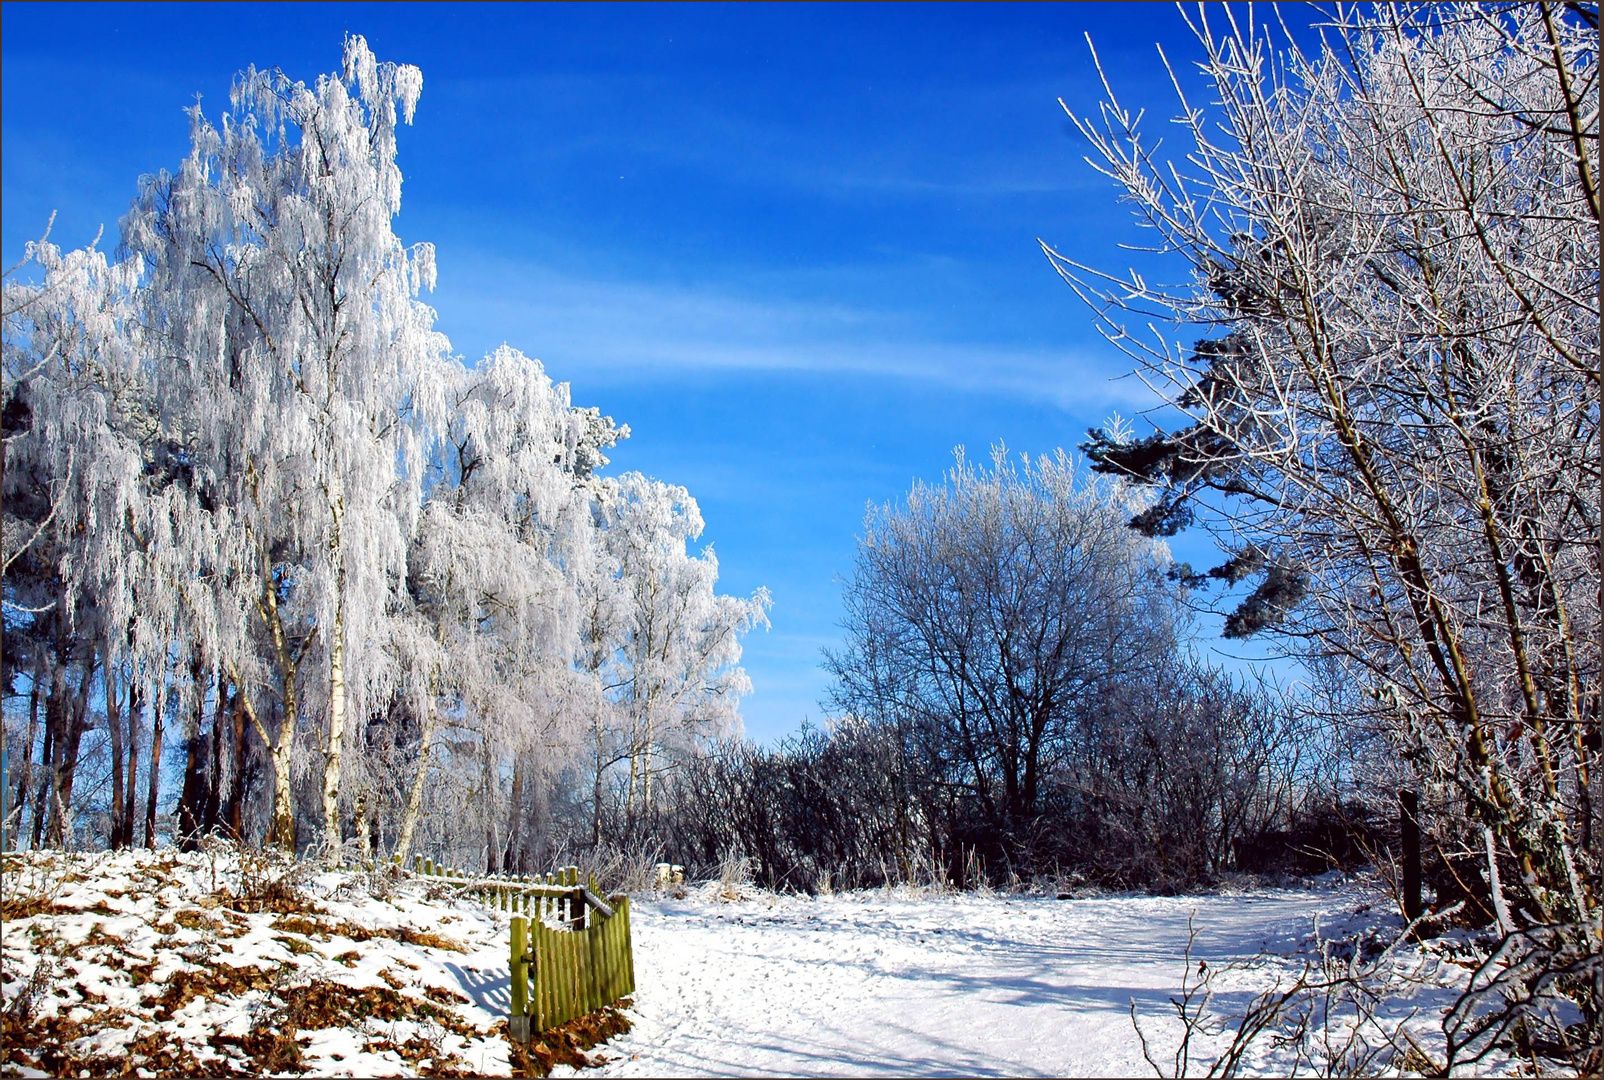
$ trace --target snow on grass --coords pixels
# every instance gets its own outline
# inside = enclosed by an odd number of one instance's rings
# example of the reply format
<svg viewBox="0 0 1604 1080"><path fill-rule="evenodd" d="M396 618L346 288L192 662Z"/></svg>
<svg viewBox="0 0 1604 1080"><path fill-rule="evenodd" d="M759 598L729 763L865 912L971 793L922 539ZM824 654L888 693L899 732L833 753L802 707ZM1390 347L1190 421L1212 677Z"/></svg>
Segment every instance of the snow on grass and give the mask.
<svg viewBox="0 0 1604 1080"><path fill-rule="evenodd" d="M433 883L378 873L313 871L304 865L246 852L180 854L169 850L86 855L43 852L3 856L4 923L0 933L0 988L6 1072L40 1070L51 1075L156 1074L509 1075L508 1047L501 1033L507 996L504 918Z"/></svg>
<svg viewBox="0 0 1604 1080"><path fill-rule="evenodd" d="M631 911L637 990L627 1017L634 1027L589 1056L599 1075L1151 1075L1130 1017L1133 1003L1156 1060L1168 1066L1182 1031L1170 1001L1201 959L1209 966L1215 1019L1239 1015L1257 994L1318 960L1321 940L1356 939L1361 955L1397 937L1400 922L1374 888L1330 880L1302 889L1244 888L1202 896L1043 896L887 891L812 898L769 894L715 882L680 896L636 896ZM397 873L327 872L249 852L190 854L140 851L98 855L39 853L4 856L4 923L0 941L0 994L7 1075L127 1074L511 1075L505 1032L507 916L455 895L448 885ZM1412 1010L1423 1044L1465 972L1452 960L1412 946L1396 962L1418 975L1382 1013L1394 1026ZM1248 1073L1284 1075L1293 1062L1266 1043L1247 1058ZM1196 1040L1192 1068L1208 1068L1229 1028Z"/></svg>
<svg viewBox="0 0 1604 1080"><path fill-rule="evenodd" d="M1401 924L1373 890L1346 884L1336 888L1246 889L1227 894L1172 897L1122 896L1060 900L1051 897L881 892L814 898L757 894L721 903L716 884L680 899L635 899L631 909L637 985L631 1032L609 1042L600 1075L1152 1076L1130 1018L1133 1001L1156 1058L1168 1066L1181 1032L1169 999L1180 991L1190 918L1198 931L1190 963L1244 962L1219 977L1213 1007L1221 1013L1240 1012L1257 992L1296 974L1316 947L1315 920L1342 932L1395 933ZM1200 1039L1193 1065L1207 1064L1220 1042ZM1284 1075L1287 1063L1271 1057L1257 1062L1257 1071ZM1399 1003L1400 1010L1447 1002L1428 995Z"/></svg>

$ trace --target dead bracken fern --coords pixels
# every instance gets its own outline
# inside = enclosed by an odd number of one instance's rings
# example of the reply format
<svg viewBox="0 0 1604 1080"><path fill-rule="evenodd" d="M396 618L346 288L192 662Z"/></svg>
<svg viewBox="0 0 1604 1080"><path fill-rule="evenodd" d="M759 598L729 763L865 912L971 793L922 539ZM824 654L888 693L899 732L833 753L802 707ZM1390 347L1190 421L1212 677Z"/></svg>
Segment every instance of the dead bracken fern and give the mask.
<svg viewBox="0 0 1604 1080"><path fill-rule="evenodd" d="M169 979L152 1015L164 1021L195 999L215 1001L259 990L269 1004L245 1035L212 1034L206 1044L223 1056L201 1061L190 1046L171 1033L156 1031L137 1038L116 1055L74 1051L73 1043L129 1018L112 1009L78 1022L65 1013L45 1017L33 1016L27 995L19 995L0 1019L0 1038L6 1046L6 1063L41 1069L53 1075L129 1076L153 1073L164 1076L262 1075L304 1072L305 1032L345 1026L359 1031L367 1021L417 1021L420 1032L400 1045L376 1036L368 1038L365 1050L391 1050L432 1076L474 1076L467 1063L441 1047L439 1036L447 1033L469 1038L480 1034L453 1013L449 994L437 990L418 997L386 987L353 988L322 979L290 984L293 968L268 969L219 965L208 971L181 971Z"/></svg>
<svg viewBox="0 0 1604 1080"><path fill-rule="evenodd" d="M17 855L9 854L0 859L0 921L14 921L57 910L57 899L67 883L54 858L24 860Z"/></svg>
<svg viewBox="0 0 1604 1080"><path fill-rule="evenodd" d="M303 887L306 864L269 848L259 849L238 845L235 855L237 884L231 891L225 887L221 897L231 907L243 912L274 912L280 914L317 913L322 910L305 892Z"/></svg>
<svg viewBox="0 0 1604 1080"><path fill-rule="evenodd" d="M554 1065L565 1065L578 1069L596 1067L608 1061L600 1055L587 1056L587 1052L615 1037L628 1032L632 1025L622 1010L632 1007L632 998L624 998L595 1012L577 1018L556 1028L539 1034L527 1045L508 1036L505 1020L496 1029L508 1038L513 1075L517 1077L547 1077Z"/></svg>
<svg viewBox="0 0 1604 1080"><path fill-rule="evenodd" d="M333 1028L349 1031L364 1054L381 1055L391 1072L440 1076L475 1075L466 1057L496 1035L475 1025L468 998L416 975L426 963L439 964L439 950L462 954L468 947L431 925L387 925L398 910L375 911L377 924L325 910L330 884L274 854L232 850L176 858L159 853L124 854L116 866L98 867L82 855L5 857L7 914L0 1016L0 1071L35 1070L51 1075L132 1076L290 1075L325 1071L329 1064L311 1033ZM284 950L229 963L238 937L273 937ZM351 986L345 970L376 958L384 960L377 985ZM237 1014L246 1006L248 1029L213 1021L221 1014ZM158 977L163 955L182 962ZM84 913L104 911L107 920L84 920Z"/></svg>

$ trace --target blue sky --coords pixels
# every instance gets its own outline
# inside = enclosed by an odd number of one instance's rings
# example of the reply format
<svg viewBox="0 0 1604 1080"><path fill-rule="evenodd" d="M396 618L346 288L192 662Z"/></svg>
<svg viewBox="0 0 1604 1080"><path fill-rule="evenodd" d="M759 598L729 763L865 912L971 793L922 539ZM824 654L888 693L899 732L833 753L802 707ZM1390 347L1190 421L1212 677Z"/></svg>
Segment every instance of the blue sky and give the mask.
<svg viewBox="0 0 1604 1080"><path fill-rule="evenodd" d="M80 5L6 2L3 18L3 255L8 266L56 210L55 243L84 245L102 225L112 241L140 174L177 166L188 145L184 109L198 92L213 119L225 108L231 74L251 63L307 80L338 68L344 32L363 33L379 58L421 66L425 85L415 122L399 139L405 184L399 234L437 245L439 326L469 361L505 341L540 359L575 395L632 427L613 464L687 486L701 505L726 592L771 588L773 630L748 638L745 663L756 689L743 706L748 734L767 741L821 715L820 649L837 640L841 592L866 504L898 498L916 478L937 480L959 444L978 457L997 440L1031 455L1073 445L1114 410L1128 415L1151 403L1042 256L1038 236L1076 260L1118 271L1146 257L1119 248L1143 240L1106 179L1094 172L1056 99L1091 113L1101 92L1084 37L1089 32L1123 100L1147 107L1155 132L1176 107L1155 43L1180 67L1199 52L1177 9L1164 4L986 5Z"/></svg>

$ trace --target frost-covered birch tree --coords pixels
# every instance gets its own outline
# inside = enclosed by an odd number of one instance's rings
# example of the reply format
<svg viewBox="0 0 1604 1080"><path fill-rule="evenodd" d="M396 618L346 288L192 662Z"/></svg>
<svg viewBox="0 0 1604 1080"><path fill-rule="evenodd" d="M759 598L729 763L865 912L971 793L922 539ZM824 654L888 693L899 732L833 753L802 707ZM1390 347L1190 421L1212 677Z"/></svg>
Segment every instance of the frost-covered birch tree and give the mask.
<svg viewBox="0 0 1604 1080"><path fill-rule="evenodd" d="M312 843L338 859L352 829L364 857L385 846L404 856L426 831L431 843L526 862L541 792L569 774L587 747L626 745L647 803L655 749L731 728L743 679L738 635L764 617L766 593L745 601L715 595L716 562L684 550L702 523L687 493L643 478L601 479L607 449L628 433L516 350L503 347L470 369L454 357L419 294L434 284L433 249L403 244L392 229L402 194L395 133L412 115L422 83L415 67L379 62L356 36L346 39L343 72L305 84L274 70L242 72L219 122L189 109L191 150L176 172L147 176L123 225L122 259L40 243L29 249L28 279L6 277L4 342L6 678L27 686L32 708L14 784L33 815L35 842L70 842L74 761L83 737L103 714L113 762L109 843L132 843L139 764L144 764L145 842L156 842L165 718L179 719L186 765L176 838L185 843L222 821L243 838L254 754L269 767L265 841L290 850ZM316 830L298 829L298 806L319 818Z"/></svg>
<svg viewBox="0 0 1604 1080"><path fill-rule="evenodd" d="M627 730L629 773L625 803L626 835L651 814L654 776L662 766L662 750L689 750L698 738L716 738L736 732L738 697L751 687L738 663L741 635L756 626L768 626L769 594L762 588L747 600L714 593L718 565L711 547L694 556L686 548L704 529L699 507L686 489L630 473L611 484L601 496L605 543L619 573L621 636L606 681L607 694L616 702Z"/></svg>
<svg viewBox="0 0 1604 1080"><path fill-rule="evenodd" d="M36 285L8 280L5 291L6 465L4 477L7 648L31 659L32 697L45 696L45 775L34 814L34 830L56 844L68 841L72 786L97 665L107 672L154 663L158 668L176 628L174 607L155 595L152 561L129 539L161 517L159 502L171 493L145 468L160 440L160 425L150 406L134 290L139 275L133 264L111 262L95 245L69 253L43 241L27 248L26 258L41 275ZM123 800L120 745L114 761L116 810L132 814L131 800ZM20 823L32 786L32 776L19 783L12 818ZM34 731L30 728L24 757L31 755Z"/></svg>
<svg viewBox="0 0 1604 1080"><path fill-rule="evenodd" d="M435 280L432 248L404 246L391 229L402 195L395 136L398 121L411 119L422 85L416 67L377 62L361 37L347 38L343 76L322 76L311 88L278 72L247 71L236 80L221 128L191 109L191 153L176 174L150 176L124 225L125 241L148 265L148 325L162 336L164 392L192 427L192 467L203 475L218 514L219 546L235 554L234 576L253 580L256 655L227 657L248 684L267 671L277 698L278 730L269 732L257 703L251 717L272 755L275 783L272 840L293 847L291 752L304 709L322 709L322 827L331 853L340 845L341 762L350 718L386 696L394 674L384 648L351 649L351 642L382 643L416 523L431 425L440 423L450 369L445 338L432 330L433 312L415 297ZM303 684L303 668L312 662L319 675Z"/></svg>
<svg viewBox="0 0 1604 1080"><path fill-rule="evenodd" d="M568 718L585 712L585 681L574 669L579 608L576 572L593 541L592 493L608 447L628 433L594 410L572 407L567 385L553 383L538 362L504 346L471 370L458 369L445 437L438 445L434 479L413 548L410 575L412 600L427 629L406 665L422 705L416 770L406 799L397 851L404 856L410 848L423 800L432 746L443 716L477 728L486 767L480 782L491 787L503 749L512 753L515 780L542 749L579 742Z"/></svg>

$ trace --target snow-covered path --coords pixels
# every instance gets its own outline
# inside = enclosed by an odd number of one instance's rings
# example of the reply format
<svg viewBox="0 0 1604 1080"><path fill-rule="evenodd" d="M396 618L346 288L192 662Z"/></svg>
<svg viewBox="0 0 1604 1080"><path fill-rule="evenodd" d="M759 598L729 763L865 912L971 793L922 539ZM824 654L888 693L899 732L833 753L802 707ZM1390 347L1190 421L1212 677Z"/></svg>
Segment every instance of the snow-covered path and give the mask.
<svg viewBox="0 0 1604 1080"><path fill-rule="evenodd" d="M1191 912L1199 932L1194 958L1222 961L1251 956L1264 949L1287 956L1308 936L1316 913L1353 909L1357 899L1350 890L1261 891L1238 895L1165 898L1136 896L1060 901L1047 898L958 896L902 899L871 894L829 898L765 897L725 904L700 899L639 901L632 909L637 986L634 1031L608 1044L600 1075L1151 1075L1129 1021L1132 998L1157 1049L1168 1047L1167 998L1178 989ZM1246 988L1219 1000L1226 1009L1249 996Z"/></svg>

